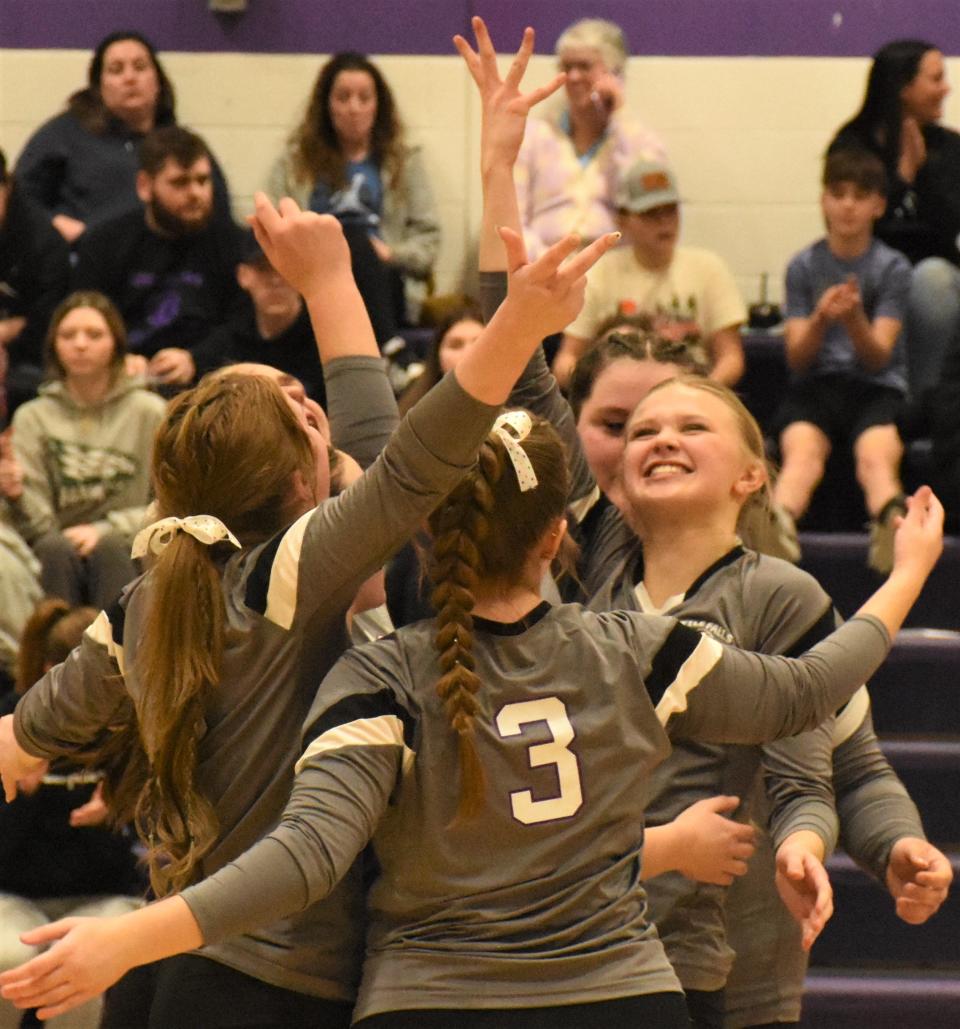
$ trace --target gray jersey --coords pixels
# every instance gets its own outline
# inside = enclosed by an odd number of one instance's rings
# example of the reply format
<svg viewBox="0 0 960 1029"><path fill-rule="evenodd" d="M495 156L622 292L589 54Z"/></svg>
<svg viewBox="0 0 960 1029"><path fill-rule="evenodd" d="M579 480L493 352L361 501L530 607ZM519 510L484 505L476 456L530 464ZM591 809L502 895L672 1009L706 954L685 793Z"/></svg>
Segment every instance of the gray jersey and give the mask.
<svg viewBox="0 0 960 1029"><path fill-rule="evenodd" d="M643 813L639 798L644 780L668 749L668 737L751 742L808 728L849 696L886 653L888 638L876 620L855 619L798 661L742 653L669 619L619 612L596 615L572 604L555 608L543 603L522 621L508 626L476 619L476 665L485 689L475 738L487 776L487 806L475 820L457 821L458 748L434 688L437 675L432 623L419 623L344 655L322 685L308 722L296 786L279 829L235 863L184 893L208 941L244 931L279 912L305 908L333 886L372 836L380 873L370 892L367 956L356 1017L397 1009L531 1006L592 1001L679 988L646 914L640 872Z"/></svg>
<svg viewBox="0 0 960 1029"><path fill-rule="evenodd" d="M590 606L597 611L621 608L669 614L727 644L769 654L798 654L829 634L836 624L831 602L813 578L789 563L737 547L706 570L682 596L672 597L657 611L642 586L642 554L637 546L633 555L593 598ZM726 939L724 907L726 887L694 882L678 873L666 873L647 882L650 912L684 988L707 990L722 989L735 956ZM743 801L737 815L742 821L750 817L749 800L764 754L759 747L726 746L697 742L677 744L670 756L651 776L645 794L648 825L664 825L696 801L722 794L739 796ZM798 741L768 747L767 761L775 766L784 806L799 796L830 806L829 749L811 747L817 731Z"/></svg>
<svg viewBox="0 0 960 1029"><path fill-rule="evenodd" d="M219 837L201 865L204 876L230 862L275 826L289 796L302 725L320 681L347 645L344 616L359 585L404 541L473 462L477 446L489 430L496 410L475 401L448 377L410 413L371 470L339 496L325 502L266 543L230 557L222 571L228 626L221 682L207 697L205 732L199 743L198 784L218 812ZM128 589L121 603L101 615L86 634L81 647L26 695L17 708L15 726L18 742L30 753L47 756L80 751L103 726L128 719L140 687L135 668L137 639L152 589L149 573ZM357 979L363 926L362 902L356 873L351 873L334 896L293 919L265 919L269 928L206 949L206 955L275 985L334 999L351 999Z"/></svg>
<svg viewBox="0 0 960 1029"><path fill-rule="evenodd" d="M794 830L810 827L801 806L781 825L775 839L764 836L745 876L735 882L728 895L729 940L738 955L727 984L725 1025L732 1029L772 1022L798 1022L809 955L802 950L800 929L780 900L774 884L776 845ZM883 883L890 852L896 841L906 836L925 838L919 814L904 786L883 755L872 724L868 693L864 686L837 717L833 738L832 767L842 841L846 851Z"/></svg>

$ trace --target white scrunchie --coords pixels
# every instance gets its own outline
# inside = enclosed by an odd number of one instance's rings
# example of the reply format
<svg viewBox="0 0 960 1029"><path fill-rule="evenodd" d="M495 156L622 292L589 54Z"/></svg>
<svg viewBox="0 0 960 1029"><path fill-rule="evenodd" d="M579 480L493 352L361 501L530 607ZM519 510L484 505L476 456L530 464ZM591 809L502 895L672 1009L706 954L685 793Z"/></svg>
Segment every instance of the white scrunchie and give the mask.
<svg viewBox="0 0 960 1029"><path fill-rule="evenodd" d="M493 430L503 442L516 474L521 493L537 487L538 481L530 459L524 449L520 446L520 442L528 436L533 426L532 419L526 411L516 410L507 412L498 417L494 423Z"/></svg>
<svg viewBox="0 0 960 1029"><path fill-rule="evenodd" d="M159 554L173 539L178 532L185 532L203 544L210 545L226 540L239 549L242 545L229 529L218 518L208 515L197 515L183 518L169 517L161 519L142 529L134 538L131 553L133 559L140 559L149 552Z"/></svg>

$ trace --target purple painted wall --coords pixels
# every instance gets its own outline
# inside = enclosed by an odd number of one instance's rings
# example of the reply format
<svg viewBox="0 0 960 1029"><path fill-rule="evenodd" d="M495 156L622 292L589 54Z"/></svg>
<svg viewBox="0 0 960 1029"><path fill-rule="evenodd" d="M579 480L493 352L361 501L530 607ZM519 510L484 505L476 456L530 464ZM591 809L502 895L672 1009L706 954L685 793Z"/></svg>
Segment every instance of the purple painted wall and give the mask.
<svg viewBox="0 0 960 1029"><path fill-rule="evenodd" d="M960 53L960 0L597 0L586 6L582 0L333 0L248 0L248 10L241 15L214 15L205 0L0 0L0 48L92 48L98 39L117 28L134 27L150 37L161 50L320 53L348 49L397 54L452 54L451 35L467 30L472 12L484 15L496 40L514 40L528 21L539 30L538 52L549 52L562 27L586 14L608 17L623 25L636 55L762 55L855 56L870 54L889 39L910 36L930 39L951 55Z"/></svg>

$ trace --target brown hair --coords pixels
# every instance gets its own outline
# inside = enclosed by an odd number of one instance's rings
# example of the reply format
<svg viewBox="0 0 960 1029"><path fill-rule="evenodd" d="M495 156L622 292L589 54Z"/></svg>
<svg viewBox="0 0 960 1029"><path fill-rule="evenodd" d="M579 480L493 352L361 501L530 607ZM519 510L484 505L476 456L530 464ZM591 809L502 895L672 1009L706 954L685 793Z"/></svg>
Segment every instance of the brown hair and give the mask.
<svg viewBox="0 0 960 1029"><path fill-rule="evenodd" d="M728 407L735 417L742 443L750 456L761 463L766 472L766 480L762 488L755 492L746 501L743 507L756 502L767 508L771 503L771 489L772 471L766 455L763 433L754 417L732 389L714 380L695 374L683 374L654 385L648 393L648 397L661 390L678 386L710 394L720 400ZM631 422L635 414L631 416Z"/></svg>
<svg viewBox="0 0 960 1029"><path fill-rule="evenodd" d="M198 743L203 731L204 696L219 684L226 632L220 568L232 549L227 543L209 547L181 532L158 555L148 574L150 598L134 661L141 688L136 710L138 741L112 790L118 818L131 815L146 845L152 885L158 896L179 889L192 880L199 862L215 841L218 829L214 808L196 786ZM221 374L205 378L197 387L174 398L156 437L153 454L153 481L159 516L209 514L221 519L246 546L261 541L282 529L298 512L292 510L292 488L296 472L312 487L315 462L308 438L279 387L261 376Z"/></svg>
<svg viewBox="0 0 960 1029"><path fill-rule="evenodd" d="M127 350L127 332L125 324L117 308L108 297L98 291L82 290L68 295L55 309L47 330L44 346L45 365L48 377L63 379L66 373L56 351L57 332L62 321L72 311L81 308L90 308L101 314L113 339L114 348L110 363L116 375L123 365Z"/></svg>
<svg viewBox="0 0 960 1029"><path fill-rule="evenodd" d="M202 137L180 125L169 125L155 130L146 135L140 147L139 158L139 168L152 178L158 175L169 159L186 170L203 157L210 159L210 151Z"/></svg>
<svg viewBox="0 0 960 1029"><path fill-rule="evenodd" d="M649 319L641 314L609 320L609 327L598 334L598 341L575 365L568 391L568 400L575 419L579 419L581 409L591 394L597 378L613 362L622 358L665 364L674 364L683 371L692 374L706 376L709 371L709 364L700 345L682 341L673 341L659 335L649 327ZM620 330L619 326L633 322L639 323L637 328Z"/></svg>
<svg viewBox="0 0 960 1029"><path fill-rule="evenodd" d="M435 585L432 600L437 610L435 644L442 674L435 687L444 705L452 729L458 736L461 777L459 817L473 817L484 805L485 777L473 737L475 719L481 710L477 695L481 683L474 670L472 612L479 583L488 588L514 584L551 522L564 514L570 486L564 446L550 423L535 418L530 434L519 444L528 455L538 480L536 488L521 493L517 477L500 436L492 432L481 446L477 464L429 518L433 540L433 558L429 574Z"/></svg>
<svg viewBox="0 0 960 1029"><path fill-rule="evenodd" d="M98 612L94 607L78 607L72 609L68 603L60 598L48 597L39 602L24 627L17 656L15 689L18 694L24 694L40 679L49 668L64 661L71 651L80 643L83 632L96 619Z"/></svg>
<svg viewBox="0 0 960 1029"><path fill-rule="evenodd" d="M360 71L369 74L375 85L377 105L372 131L370 156L376 165L386 171L398 186L402 177L404 158L403 131L392 93L381 72L365 55L353 51L335 54L326 62L319 72L305 116L290 138L295 175L300 181L311 185L319 180L336 190L346 185L346 165L330 112L330 96L337 76L344 71Z"/></svg>
<svg viewBox="0 0 960 1029"><path fill-rule="evenodd" d="M145 48L153 65L157 77L158 91L154 117L154 126L160 126L176 122L174 89L151 42L138 32L122 30L109 34L96 47L88 68L88 85L70 96L67 102L67 109L80 123L84 129L96 135L105 135L113 115L103 102L100 88L106 54L109 47L115 43L130 40L138 43Z"/></svg>
<svg viewBox="0 0 960 1029"><path fill-rule="evenodd" d="M887 194L887 176L881 159L864 147L844 147L830 152L825 159L822 180L822 185L826 188L848 183L865 192L878 194L884 198Z"/></svg>

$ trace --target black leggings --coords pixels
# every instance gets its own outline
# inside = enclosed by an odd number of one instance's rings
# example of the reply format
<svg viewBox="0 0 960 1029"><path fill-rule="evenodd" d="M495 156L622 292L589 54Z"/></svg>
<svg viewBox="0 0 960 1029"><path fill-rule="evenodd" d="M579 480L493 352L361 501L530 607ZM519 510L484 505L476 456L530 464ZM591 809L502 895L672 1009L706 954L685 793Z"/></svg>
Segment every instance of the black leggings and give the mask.
<svg viewBox="0 0 960 1029"><path fill-rule="evenodd" d="M723 1029L725 1010L725 990L722 988L714 991L686 990L686 1001L692 1029Z"/></svg>
<svg viewBox="0 0 960 1029"><path fill-rule="evenodd" d="M591 1003L535 1008L489 1009L426 1009L382 1013L370 1016L355 1023L354 1029L503 1029L506 1025L513 1029L629 1029L688 1029L689 1022L683 995L677 992L652 994Z"/></svg>
<svg viewBox="0 0 960 1029"><path fill-rule="evenodd" d="M108 993L101 1029L295 1029L349 1029L352 1004L322 999L272 985L204 957L190 954L172 958L135 970Z"/></svg>

